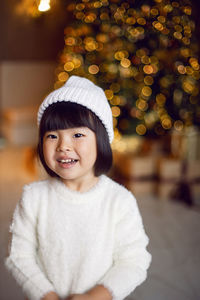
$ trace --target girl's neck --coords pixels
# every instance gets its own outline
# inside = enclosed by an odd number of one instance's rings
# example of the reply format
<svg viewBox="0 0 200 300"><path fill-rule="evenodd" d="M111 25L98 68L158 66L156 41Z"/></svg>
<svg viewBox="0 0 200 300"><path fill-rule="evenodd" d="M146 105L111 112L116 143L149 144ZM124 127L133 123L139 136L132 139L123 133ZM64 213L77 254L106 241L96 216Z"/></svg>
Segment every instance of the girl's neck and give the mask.
<svg viewBox="0 0 200 300"><path fill-rule="evenodd" d="M99 179L99 177L94 176L91 178L90 176L90 178L86 176L83 180L83 178L79 180L66 180L61 178L61 180L67 187L68 188L73 191L77 191L83 193L88 191L96 185Z"/></svg>

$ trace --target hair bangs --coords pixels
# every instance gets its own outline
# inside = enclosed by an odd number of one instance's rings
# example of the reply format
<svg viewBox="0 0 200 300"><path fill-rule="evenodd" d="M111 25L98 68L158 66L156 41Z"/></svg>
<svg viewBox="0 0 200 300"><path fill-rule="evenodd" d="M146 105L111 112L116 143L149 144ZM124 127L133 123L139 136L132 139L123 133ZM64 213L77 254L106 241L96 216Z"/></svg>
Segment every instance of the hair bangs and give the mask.
<svg viewBox="0 0 200 300"><path fill-rule="evenodd" d="M87 127L94 131L95 131L95 128L94 121L91 115L92 113L87 109L84 106L69 102L68 102L66 106L66 102L58 102L51 105L46 109L45 114L45 118L42 118L41 123L41 127L43 130L42 135L43 135L48 131L60 130L65 129L77 127Z"/></svg>

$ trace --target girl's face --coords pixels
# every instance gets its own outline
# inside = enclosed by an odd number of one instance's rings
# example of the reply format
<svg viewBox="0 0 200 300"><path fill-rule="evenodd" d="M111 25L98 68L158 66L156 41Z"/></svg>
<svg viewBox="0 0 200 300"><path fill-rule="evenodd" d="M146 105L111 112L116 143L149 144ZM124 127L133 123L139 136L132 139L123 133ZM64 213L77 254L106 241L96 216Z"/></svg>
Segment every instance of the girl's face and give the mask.
<svg viewBox="0 0 200 300"><path fill-rule="evenodd" d="M59 176L66 185L70 188L77 190L86 190L92 186L97 180L94 174L94 165L96 161L97 155L96 135L93 131L86 127L79 127L77 128L72 128L61 130L50 131L45 133L43 140L43 152L45 161L48 167Z"/></svg>

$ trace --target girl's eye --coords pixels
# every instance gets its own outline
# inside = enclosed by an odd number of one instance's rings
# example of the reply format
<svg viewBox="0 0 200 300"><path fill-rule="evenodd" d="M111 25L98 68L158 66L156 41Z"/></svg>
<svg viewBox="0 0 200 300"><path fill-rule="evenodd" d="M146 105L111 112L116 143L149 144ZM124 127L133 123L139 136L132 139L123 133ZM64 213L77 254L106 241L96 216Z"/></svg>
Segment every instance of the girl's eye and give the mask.
<svg viewBox="0 0 200 300"><path fill-rule="evenodd" d="M78 133L74 134L74 136L75 138L79 138L83 136L83 134L79 133Z"/></svg>
<svg viewBox="0 0 200 300"><path fill-rule="evenodd" d="M46 137L46 138L51 139L56 139L58 137L56 135L52 134L48 134Z"/></svg>

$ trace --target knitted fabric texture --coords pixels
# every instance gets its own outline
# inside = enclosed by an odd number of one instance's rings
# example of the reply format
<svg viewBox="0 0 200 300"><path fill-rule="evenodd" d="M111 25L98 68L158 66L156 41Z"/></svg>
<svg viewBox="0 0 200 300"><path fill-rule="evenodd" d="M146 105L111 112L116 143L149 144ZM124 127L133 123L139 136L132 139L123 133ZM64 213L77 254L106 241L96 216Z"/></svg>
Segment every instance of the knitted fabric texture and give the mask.
<svg viewBox="0 0 200 300"><path fill-rule="evenodd" d="M89 80L85 78L77 76L71 76L67 82L60 88L50 93L44 100L40 106L38 113L38 126L40 123L41 119L44 112L48 106L54 103L63 101L76 103L86 107L92 111L102 122L108 134L110 143L112 142L114 134L113 131L113 126L112 113L103 89L99 87Z"/></svg>
<svg viewBox="0 0 200 300"><path fill-rule="evenodd" d="M105 286L110 291L113 300L121 300L128 296L133 290L145 280L151 257L146 248L148 240L144 230L140 213L135 199L129 191L102 174L97 185L87 192L83 193L69 190L59 179L53 179L33 183L25 187L22 198L15 211L14 218L11 228L12 240L10 254L6 261L6 265L21 287L29 300L38 300L51 291L55 291L61 300L66 299L70 294L84 293L98 284Z"/></svg>

